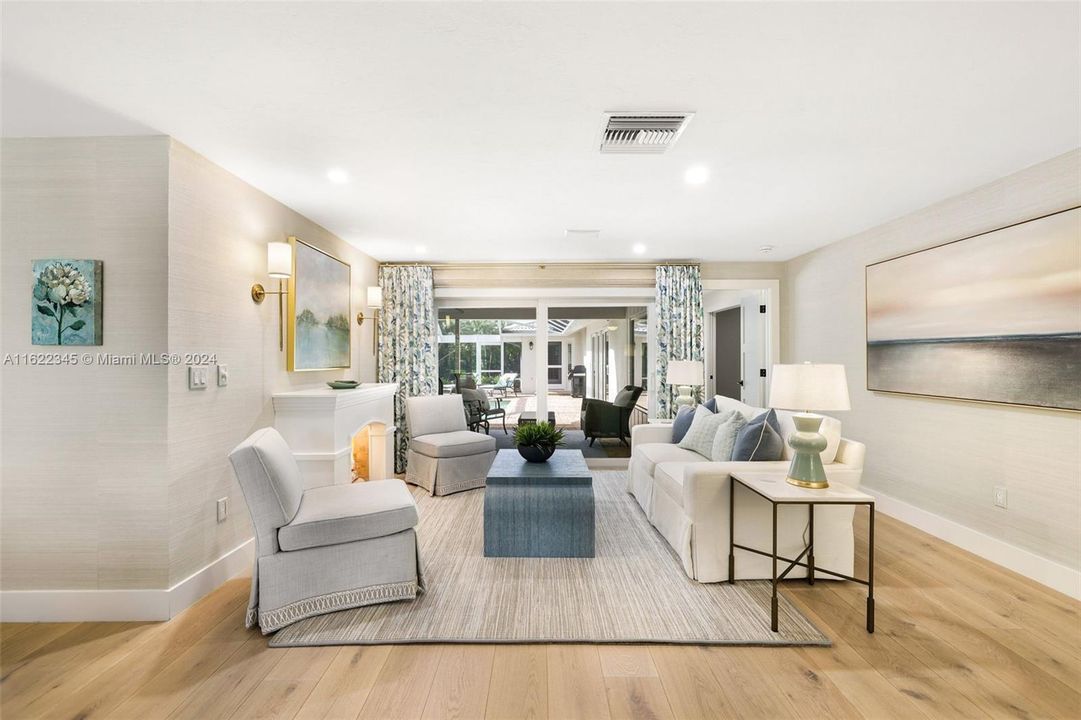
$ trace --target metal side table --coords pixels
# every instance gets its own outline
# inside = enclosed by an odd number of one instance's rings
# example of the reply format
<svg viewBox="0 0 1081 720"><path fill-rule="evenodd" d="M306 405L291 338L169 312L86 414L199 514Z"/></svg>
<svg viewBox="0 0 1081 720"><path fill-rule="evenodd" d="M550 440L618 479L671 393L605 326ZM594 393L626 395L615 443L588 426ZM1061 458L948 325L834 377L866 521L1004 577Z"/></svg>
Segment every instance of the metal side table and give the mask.
<svg viewBox="0 0 1081 720"><path fill-rule="evenodd" d="M771 630L778 632L778 584L797 566L807 568L807 582L813 586L816 572L868 586L866 610L866 628L868 633L874 633L874 546L875 500L873 496L839 484L822 489L811 489L794 486L786 481L786 471L738 471L731 474L729 506L730 510L730 547L728 563L728 582L734 583L734 549L739 549L772 558ZM868 561L868 579L864 580L816 567L814 561L814 529L815 509L816 505L864 505L869 512ZM768 552L735 543L735 488L737 483L772 503L772 550ZM777 555L777 514L779 505L806 505L808 509L808 544L796 558L792 559ZM789 563L787 567L778 575L778 560Z"/></svg>

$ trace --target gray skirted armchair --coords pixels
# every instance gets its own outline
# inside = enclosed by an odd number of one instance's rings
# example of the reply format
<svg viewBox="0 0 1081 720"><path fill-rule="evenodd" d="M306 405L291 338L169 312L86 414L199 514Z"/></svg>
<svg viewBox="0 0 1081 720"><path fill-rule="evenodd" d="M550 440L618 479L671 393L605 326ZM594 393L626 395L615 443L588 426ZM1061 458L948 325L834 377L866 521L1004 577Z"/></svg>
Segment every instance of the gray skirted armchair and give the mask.
<svg viewBox="0 0 1081 720"><path fill-rule="evenodd" d="M487 473L496 455L496 438L467 429L466 409L461 395L408 397L406 403L407 424L410 435L405 482L424 488L432 495L444 495L485 486Z"/></svg>
<svg viewBox="0 0 1081 720"><path fill-rule="evenodd" d="M229 456L249 509L255 534L255 557L246 627L258 625L264 635L308 617L360 606L413 598L424 589L415 529L419 517L412 495L401 480L391 479L304 489L296 460L282 436L272 428L259 429L232 451Z"/></svg>
<svg viewBox="0 0 1081 720"><path fill-rule="evenodd" d="M641 387L629 385L623 388L611 402L597 399L583 399L581 411L581 427L591 446L596 438L617 438L623 443L627 443L630 433L629 422L631 413L643 391Z"/></svg>

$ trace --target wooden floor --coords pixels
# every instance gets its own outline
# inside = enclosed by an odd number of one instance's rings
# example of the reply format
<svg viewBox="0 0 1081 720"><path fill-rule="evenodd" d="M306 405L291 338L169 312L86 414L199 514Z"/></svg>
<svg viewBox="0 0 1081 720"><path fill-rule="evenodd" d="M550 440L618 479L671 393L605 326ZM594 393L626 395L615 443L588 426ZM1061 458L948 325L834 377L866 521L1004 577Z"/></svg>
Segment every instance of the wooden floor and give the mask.
<svg viewBox="0 0 1081 720"><path fill-rule="evenodd" d="M886 517L879 517L877 632L864 632L864 588L849 583L787 584L784 592L833 639L833 648L740 648L660 646L406 646L269 649L263 636L241 627L248 592L245 580L233 580L169 623L8 624L1 627L2 718L339 718L823 718L1081 718L1081 604Z"/></svg>

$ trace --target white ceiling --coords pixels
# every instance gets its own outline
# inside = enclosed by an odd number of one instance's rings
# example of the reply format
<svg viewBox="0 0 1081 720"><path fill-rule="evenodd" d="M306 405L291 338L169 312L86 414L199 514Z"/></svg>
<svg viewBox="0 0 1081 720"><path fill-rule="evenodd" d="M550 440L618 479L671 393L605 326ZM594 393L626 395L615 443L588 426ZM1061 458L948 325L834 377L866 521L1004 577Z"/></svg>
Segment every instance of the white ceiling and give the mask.
<svg viewBox="0 0 1081 720"><path fill-rule="evenodd" d="M1081 142L1081 71L1078 3L536 4L217 3L199 4L3 3L3 133L8 136L166 132L381 260L486 261L633 259L632 244L646 244L644 259L784 260L1079 146ZM698 113L673 150L657 157L601 155L595 145L605 110L689 110ZM682 174L697 163L708 166L712 178L701 186L686 186ZM599 240L587 242L564 238L565 228L601 229ZM352 181L338 186L325 178L329 167L344 168ZM769 257L757 252L765 243L777 247Z"/></svg>

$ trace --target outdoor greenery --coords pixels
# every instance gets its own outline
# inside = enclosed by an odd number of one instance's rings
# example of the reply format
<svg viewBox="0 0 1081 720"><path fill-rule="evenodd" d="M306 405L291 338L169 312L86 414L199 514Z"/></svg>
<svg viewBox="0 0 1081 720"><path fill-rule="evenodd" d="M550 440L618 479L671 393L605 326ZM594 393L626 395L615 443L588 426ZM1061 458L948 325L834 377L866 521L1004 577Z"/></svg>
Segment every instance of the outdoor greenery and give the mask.
<svg viewBox="0 0 1081 720"><path fill-rule="evenodd" d="M520 446L557 447L565 445L564 431L553 427L546 422L538 423L520 424L515 432L515 443Z"/></svg>

